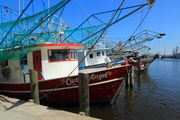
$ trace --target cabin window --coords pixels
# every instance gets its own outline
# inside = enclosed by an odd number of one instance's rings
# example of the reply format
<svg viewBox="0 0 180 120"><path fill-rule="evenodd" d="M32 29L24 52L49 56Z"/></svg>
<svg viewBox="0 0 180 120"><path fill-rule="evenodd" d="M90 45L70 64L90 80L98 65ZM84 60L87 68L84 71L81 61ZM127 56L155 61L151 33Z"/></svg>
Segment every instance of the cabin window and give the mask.
<svg viewBox="0 0 180 120"><path fill-rule="evenodd" d="M99 52L97 52L97 56L101 56L101 53Z"/></svg>
<svg viewBox="0 0 180 120"><path fill-rule="evenodd" d="M93 54L89 54L89 57L92 58L93 58Z"/></svg>
<svg viewBox="0 0 180 120"><path fill-rule="evenodd" d="M77 59L77 51L73 50L71 50L70 53L70 58L74 60L75 59Z"/></svg>
<svg viewBox="0 0 180 120"><path fill-rule="evenodd" d="M66 50L49 50L49 61L52 62L57 61L61 61L68 60L68 51Z"/></svg>
<svg viewBox="0 0 180 120"><path fill-rule="evenodd" d="M21 57L20 64L20 65L24 64L22 65L27 65L28 63L27 59L27 55L23 57Z"/></svg>

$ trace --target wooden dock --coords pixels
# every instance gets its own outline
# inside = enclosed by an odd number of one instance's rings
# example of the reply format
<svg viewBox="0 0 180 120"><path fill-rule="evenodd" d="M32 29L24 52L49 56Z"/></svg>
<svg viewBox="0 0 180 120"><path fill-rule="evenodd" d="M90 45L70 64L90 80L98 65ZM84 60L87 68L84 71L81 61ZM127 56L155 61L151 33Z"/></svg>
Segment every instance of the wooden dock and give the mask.
<svg viewBox="0 0 180 120"><path fill-rule="evenodd" d="M13 98L5 97L7 96L0 95L0 116L2 120L98 120L98 119L90 117L84 116L77 114L61 110L59 110L49 107L36 104L32 103L33 102L28 102L21 100Z"/></svg>

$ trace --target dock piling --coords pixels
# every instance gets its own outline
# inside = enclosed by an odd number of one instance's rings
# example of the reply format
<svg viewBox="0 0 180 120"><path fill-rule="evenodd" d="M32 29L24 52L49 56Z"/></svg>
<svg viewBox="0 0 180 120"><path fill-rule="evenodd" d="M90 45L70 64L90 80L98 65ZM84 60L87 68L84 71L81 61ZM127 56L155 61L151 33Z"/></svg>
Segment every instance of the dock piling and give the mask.
<svg viewBox="0 0 180 120"><path fill-rule="evenodd" d="M127 77L126 78L125 87L128 88L130 87L131 88L135 87L134 86L134 79L135 71L134 73L135 69L134 66L131 66L131 67L128 71Z"/></svg>
<svg viewBox="0 0 180 120"><path fill-rule="evenodd" d="M78 74L79 80L78 78L79 82L79 94L80 104L80 108L81 112L85 112L86 117L87 116L90 116L90 112L89 101L89 79L88 81L89 76L88 74L80 73Z"/></svg>
<svg viewBox="0 0 180 120"><path fill-rule="evenodd" d="M31 89L31 96L33 99L34 103L39 104L40 104L39 95L39 91L38 80L38 76L37 72L33 70L29 70L30 83Z"/></svg>
<svg viewBox="0 0 180 120"><path fill-rule="evenodd" d="M134 86L134 82L135 70L134 66L132 66L130 72L130 88L133 88Z"/></svg>

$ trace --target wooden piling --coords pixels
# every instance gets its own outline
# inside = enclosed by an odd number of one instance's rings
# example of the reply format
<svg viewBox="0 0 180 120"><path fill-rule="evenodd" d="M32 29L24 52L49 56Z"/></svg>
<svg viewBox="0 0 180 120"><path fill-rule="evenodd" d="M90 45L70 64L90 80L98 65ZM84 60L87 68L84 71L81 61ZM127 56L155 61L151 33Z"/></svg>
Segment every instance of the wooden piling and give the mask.
<svg viewBox="0 0 180 120"><path fill-rule="evenodd" d="M128 88L130 85L130 70L127 71L128 73L126 77L125 83L125 87Z"/></svg>
<svg viewBox="0 0 180 120"><path fill-rule="evenodd" d="M34 102L34 103L39 104L40 104L39 96L39 92L38 79L38 73L37 72L33 70L29 70L30 85L31 87L31 96Z"/></svg>
<svg viewBox="0 0 180 120"><path fill-rule="evenodd" d="M131 88L135 87L134 86L134 78L135 72L134 74L135 69L134 66L131 66L131 67L128 71L127 77L126 78L125 87L128 88L130 87Z"/></svg>
<svg viewBox="0 0 180 120"><path fill-rule="evenodd" d="M135 68L136 67L132 66L130 72L130 88L133 88L134 86L134 82L135 72Z"/></svg>
<svg viewBox="0 0 180 120"><path fill-rule="evenodd" d="M79 94L80 104L80 108L81 112L85 112L85 114L86 116L90 116L90 112L89 101L89 82L88 78L89 80L89 76L88 74L80 73L78 74L79 80L78 78L79 82Z"/></svg>

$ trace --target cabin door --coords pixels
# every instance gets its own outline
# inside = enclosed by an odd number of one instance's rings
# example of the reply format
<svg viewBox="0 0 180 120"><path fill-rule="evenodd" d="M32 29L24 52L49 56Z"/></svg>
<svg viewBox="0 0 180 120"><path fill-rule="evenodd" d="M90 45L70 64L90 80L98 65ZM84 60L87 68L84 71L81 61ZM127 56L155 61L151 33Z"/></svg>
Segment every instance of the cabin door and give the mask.
<svg viewBox="0 0 180 120"><path fill-rule="evenodd" d="M33 66L34 70L38 72L42 72L42 65L41 52L40 50L33 52ZM38 76L38 80L42 80L42 77L39 73Z"/></svg>

